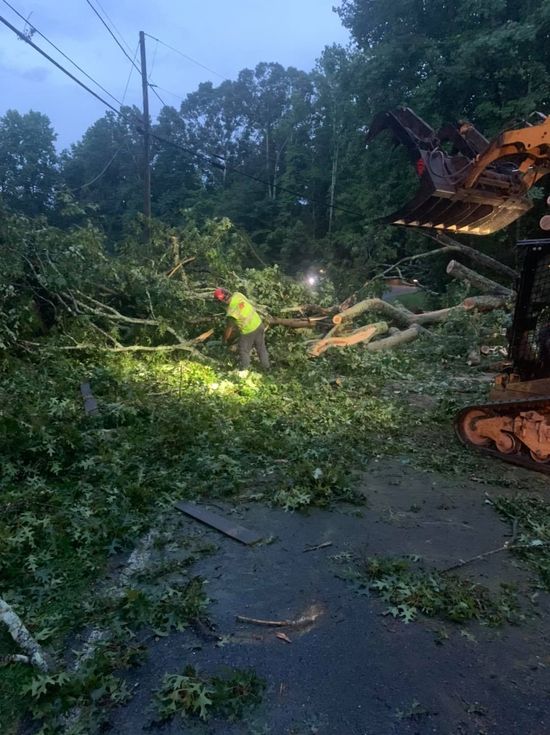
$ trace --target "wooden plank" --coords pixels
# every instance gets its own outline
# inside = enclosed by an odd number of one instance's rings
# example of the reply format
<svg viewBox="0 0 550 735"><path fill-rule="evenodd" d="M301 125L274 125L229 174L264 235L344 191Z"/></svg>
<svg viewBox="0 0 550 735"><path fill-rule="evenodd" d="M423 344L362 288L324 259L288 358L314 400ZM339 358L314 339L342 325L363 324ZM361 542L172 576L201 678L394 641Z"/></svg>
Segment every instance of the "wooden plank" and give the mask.
<svg viewBox="0 0 550 735"><path fill-rule="evenodd" d="M92 392L91 387L89 382L85 382L80 384L80 391L82 396L84 400L84 406L86 414L94 416L99 414L99 410L97 402Z"/></svg>
<svg viewBox="0 0 550 735"><path fill-rule="evenodd" d="M174 506L182 512L205 524L210 526L230 537L246 545L252 545L261 541L263 537L257 533L240 525L233 523L222 516L213 513L205 508L193 503L177 502Z"/></svg>

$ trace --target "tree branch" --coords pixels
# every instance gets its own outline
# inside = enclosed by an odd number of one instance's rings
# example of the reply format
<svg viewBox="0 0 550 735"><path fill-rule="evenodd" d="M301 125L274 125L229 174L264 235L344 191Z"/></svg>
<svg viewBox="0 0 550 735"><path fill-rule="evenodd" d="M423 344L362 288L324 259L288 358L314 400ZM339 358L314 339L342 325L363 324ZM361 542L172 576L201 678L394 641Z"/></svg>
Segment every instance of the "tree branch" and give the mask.
<svg viewBox="0 0 550 735"><path fill-rule="evenodd" d="M179 343L185 343L185 339L171 327L155 319L147 319L135 317L129 317L119 312L112 307L96 300L89 296L78 291L80 297L93 303L95 308L84 302L73 298L76 305L82 309L88 314L92 314L109 320L128 324L148 326L153 326L163 329L177 339Z"/></svg>
<svg viewBox="0 0 550 735"><path fill-rule="evenodd" d="M46 654L38 643L32 636L22 621L9 604L0 597L0 621L6 625L9 633L12 638L18 644L28 657L31 664L43 672L47 672L50 668L47 662Z"/></svg>

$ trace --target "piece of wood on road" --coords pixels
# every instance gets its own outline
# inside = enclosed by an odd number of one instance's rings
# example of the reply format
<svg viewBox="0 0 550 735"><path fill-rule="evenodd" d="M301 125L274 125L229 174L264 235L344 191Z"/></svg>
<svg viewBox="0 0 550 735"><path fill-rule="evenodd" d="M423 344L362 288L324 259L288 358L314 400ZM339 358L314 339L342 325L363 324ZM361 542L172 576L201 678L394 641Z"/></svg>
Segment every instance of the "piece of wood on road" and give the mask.
<svg viewBox="0 0 550 735"><path fill-rule="evenodd" d="M97 402L92 392L91 387L89 382L84 382L80 384L80 391L82 396L84 400L84 407L87 415L98 415L99 409Z"/></svg>
<svg viewBox="0 0 550 735"><path fill-rule="evenodd" d="M230 537L246 545L252 545L260 541L264 538L256 532L234 523L226 518L222 516L215 514L203 507L192 503L178 502L174 506L182 512L205 524L210 526Z"/></svg>

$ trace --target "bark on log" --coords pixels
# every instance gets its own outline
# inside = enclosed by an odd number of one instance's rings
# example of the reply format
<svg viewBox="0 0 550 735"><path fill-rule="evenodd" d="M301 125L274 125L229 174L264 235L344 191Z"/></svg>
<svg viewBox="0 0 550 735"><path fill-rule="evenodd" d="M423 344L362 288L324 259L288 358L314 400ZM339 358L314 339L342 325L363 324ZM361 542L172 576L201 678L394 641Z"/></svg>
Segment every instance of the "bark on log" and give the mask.
<svg viewBox="0 0 550 735"><path fill-rule="evenodd" d="M414 319L412 323L416 323L424 325L444 322L452 315L460 311L470 311L474 310L482 312L487 312L495 309L504 307L508 300L506 296L493 296L486 295L466 298L463 302L455 306L429 312L425 312L413 315Z"/></svg>
<svg viewBox="0 0 550 735"><path fill-rule="evenodd" d="M274 317L267 317L268 324L272 326L282 326L293 329L312 328L316 326L320 322L326 321L326 316L316 316L318 317L313 317L297 319Z"/></svg>
<svg viewBox="0 0 550 735"><path fill-rule="evenodd" d="M344 347L354 345L363 342L368 342L373 339L376 335L387 333L389 329L387 322L377 322L358 329L346 336L340 336L326 337L316 342L310 347L309 354L313 357L317 357L330 347Z"/></svg>
<svg viewBox="0 0 550 735"><path fill-rule="evenodd" d="M328 308L313 304L302 304L281 309L281 313L298 313L306 317L310 316L328 316L335 312L339 308L335 305Z"/></svg>
<svg viewBox="0 0 550 735"><path fill-rule="evenodd" d="M346 321L350 321L359 315L367 311L371 311L379 313L399 326L405 327L411 324L415 315L403 307L398 308L378 298L371 298L360 302L349 308L333 316L332 320L334 324L339 325Z"/></svg>
<svg viewBox="0 0 550 735"><path fill-rule="evenodd" d="M480 312L486 312L506 306L509 300L506 296L495 296L485 295L483 296L469 297L464 300L461 305L466 311L474 309Z"/></svg>
<svg viewBox="0 0 550 735"><path fill-rule="evenodd" d="M514 280L518 277L517 271L485 254L475 249L465 245L455 240L446 234L442 233L431 233L428 231L421 231L421 233L439 243L445 249L460 252L473 261L481 266Z"/></svg>
<svg viewBox="0 0 550 735"><path fill-rule="evenodd" d="M365 346L365 349L371 352L376 352L391 349L400 345L408 343L415 340L422 332L422 326L415 324L409 327L409 328L391 336L370 343Z"/></svg>
<svg viewBox="0 0 550 735"><path fill-rule="evenodd" d="M402 328L406 328L414 324L426 325L444 322L450 316L458 311L478 310L484 312L503 307L513 293L509 289L507 294L494 296L486 295L469 297L460 304L443 309L416 314L403 307L398 308L380 299L374 298L365 300L333 317L332 322L338 326L342 326L348 321L365 312L375 312L381 314L389 321Z"/></svg>
<svg viewBox="0 0 550 735"><path fill-rule="evenodd" d="M46 656L40 645L32 636L20 618L6 601L0 598L0 621L6 625L9 633L13 639L21 648L29 658L31 664L43 672L47 672L49 669Z"/></svg>
<svg viewBox="0 0 550 735"><path fill-rule="evenodd" d="M512 297L513 293L512 290L493 281L468 268L455 260L451 260L448 265L446 270L447 274L456 279L467 282L482 292L487 293Z"/></svg>

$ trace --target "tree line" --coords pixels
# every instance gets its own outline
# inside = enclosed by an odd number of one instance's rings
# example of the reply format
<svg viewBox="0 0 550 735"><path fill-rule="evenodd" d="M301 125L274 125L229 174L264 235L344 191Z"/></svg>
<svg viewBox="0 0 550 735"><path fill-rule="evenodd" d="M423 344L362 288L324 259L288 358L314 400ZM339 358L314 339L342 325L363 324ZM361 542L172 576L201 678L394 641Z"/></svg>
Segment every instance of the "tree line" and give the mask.
<svg viewBox="0 0 550 735"><path fill-rule="evenodd" d="M379 142L365 151L364 130L376 112L402 104L408 105L435 127L447 120L470 119L488 136L537 110L550 113L547 79L550 68L550 0L342 0L336 11L353 38L350 47L325 47L314 69L308 73L276 63L261 63L218 85L203 83L177 107L164 106L152 126L152 209L154 217L172 226L226 216L249 237L257 258L292 272L316 265L347 279L350 272L362 277L373 267L421 248L419 235L378 226L376 218L400 206L415 186L415 176L402 151ZM80 140L62 153L55 152L55 133L45 114L10 110L0 120L0 194L5 208L33 217L45 214L54 224L69 200L85 207L92 222L103 229L113 252L134 229L142 207L143 154L141 112L128 106L118 115L110 111L91 125ZM470 243L490 250L502 247L507 234ZM534 216L519 224L512 235L533 226Z"/></svg>

